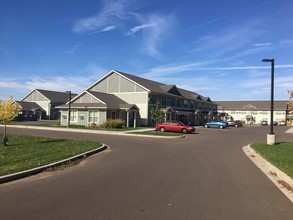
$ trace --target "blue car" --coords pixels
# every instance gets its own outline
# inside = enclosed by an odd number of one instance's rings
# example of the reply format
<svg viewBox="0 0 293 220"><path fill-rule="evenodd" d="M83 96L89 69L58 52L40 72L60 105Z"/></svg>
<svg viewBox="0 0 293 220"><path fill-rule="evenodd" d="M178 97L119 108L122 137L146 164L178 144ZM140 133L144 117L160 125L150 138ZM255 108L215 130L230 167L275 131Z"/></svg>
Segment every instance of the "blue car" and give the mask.
<svg viewBox="0 0 293 220"><path fill-rule="evenodd" d="M223 129L229 126L227 122L219 121L210 121L212 122L208 122L203 126L206 128L218 128Z"/></svg>

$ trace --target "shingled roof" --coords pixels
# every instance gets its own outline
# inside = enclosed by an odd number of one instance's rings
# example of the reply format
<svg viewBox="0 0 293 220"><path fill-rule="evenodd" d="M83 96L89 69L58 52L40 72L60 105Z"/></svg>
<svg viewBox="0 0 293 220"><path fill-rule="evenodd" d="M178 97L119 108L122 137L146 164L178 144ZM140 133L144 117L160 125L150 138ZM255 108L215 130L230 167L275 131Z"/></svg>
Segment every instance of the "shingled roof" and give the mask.
<svg viewBox="0 0 293 220"><path fill-rule="evenodd" d="M144 87L154 93L165 94L177 96L186 98L187 99L194 99L212 102L210 98L202 96L194 92L179 88L175 85L169 85L157 82L143 78L126 73L115 70L114 71L133 81Z"/></svg>
<svg viewBox="0 0 293 220"><path fill-rule="evenodd" d="M271 102L269 101L217 101L218 107L220 109L243 110L247 109L252 110L270 110L270 108ZM288 101L284 100L275 100L274 103L274 110L286 110Z"/></svg>
<svg viewBox="0 0 293 220"><path fill-rule="evenodd" d="M129 109L135 107L137 110L138 108L137 106L133 104L129 104L123 100L116 96L112 94L103 93L99 92L88 91L84 91L81 95L87 93L88 93L97 99L101 101L101 103L74 103L74 99L73 102L72 104L71 102L71 108L97 108L106 109L104 108L113 109ZM68 104L63 104L65 105L57 106L57 108L68 108Z"/></svg>
<svg viewBox="0 0 293 220"><path fill-rule="evenodd" d="M33 111L37 110L46 111L36 103L34 102L18 101L15 102L18 103L23 111Z"/></svg>
<svg viewBox="0 0 293 220"><path fill-rule="evenodd" d="M21 100L23 100L27 97L32 93L35 91L37 91L39 92L47 98L52 102L61 103L66 103L68 100L68 93L66 92L53 91L40 89L36 89L33 91L28 95L24 98ZM74 93L71 93L71 97L73 98L78 95Z"/></svg>

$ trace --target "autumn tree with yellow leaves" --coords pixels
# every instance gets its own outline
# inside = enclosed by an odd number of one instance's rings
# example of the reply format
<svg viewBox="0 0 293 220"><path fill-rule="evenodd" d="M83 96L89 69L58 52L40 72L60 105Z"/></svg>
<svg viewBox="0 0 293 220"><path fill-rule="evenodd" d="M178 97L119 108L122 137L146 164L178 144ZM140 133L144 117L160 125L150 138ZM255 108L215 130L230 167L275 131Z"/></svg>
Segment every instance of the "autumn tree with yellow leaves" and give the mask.
<svg viewBox="0 0 293 220"><path fill-rule="evenodd" d="M1 102L0 105L0 120L3 122L4 126L4 133L2 143L5 147L8 143L8 139L6 135L6 127L8 123L12 121L15 117L17 113L20 110L20 106L15 101L14 103L11 96L10 99L7 101Z"/></svg>

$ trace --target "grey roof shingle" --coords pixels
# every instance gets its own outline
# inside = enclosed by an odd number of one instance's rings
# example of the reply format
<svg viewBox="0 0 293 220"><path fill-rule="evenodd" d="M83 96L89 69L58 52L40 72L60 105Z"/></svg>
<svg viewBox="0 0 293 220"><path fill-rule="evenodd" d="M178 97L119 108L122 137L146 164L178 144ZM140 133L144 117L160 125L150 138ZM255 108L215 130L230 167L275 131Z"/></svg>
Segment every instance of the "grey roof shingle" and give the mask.
<svg viewBox="0 0 293 220"><path fill-rule="evenodd" d="M209 97L205 97L198 94L194 92L183 89L176 87L176 85L168 85L150 80L136 76L126 73L115 70L115 72L116 72L128 78L133 81L150 90L151 92L156 93L172 95L179 97L183 97L187 99L196 100L194 99L201 100L211 102L212 102ZM174 87L177 88L177 89L180 94L173 93L173 94L168 92L174 88Z"/></svg>
<svg viewBox="0 0 293 220"><path fill-rule="evenodd" d="M134 107L138 109L134 104L129 104L123 100L116 96L112 94L100 93L102 92L85 91L90 94L99 100L103 102L104 103L71 103L71 107L74 108L79 108L106 109L104 108L111 109L129 109ZM57 108L68 108L68 104L63 104L65 105L58 106Z"/></svg>
<svg viewBox="0 0 293 220"><path fill-rule="evenodd" d="M53 102L60 103L65 103L69 100L68 99L69 94L66 92L52 91L40 89L35 89L38 91L46 97ZM71 97L73 98L78 95L74 93L71 93Z"/></svg>
<svg viewBox="0 0 293 220"><path fill-rule="evenodd" d="M34 102L18 101L15 102L18 103L23 111L33 111L38 109L42 111L46 111L36 103Z"/></svg>
<svg viewBox="0 0 293 220"><path fill-rule="evenodd" d="M270 110L270 108L271 102L269 101L217 101L218 106L219 104L219 109L223 109L240 110L248 109L263 110ZM288 101L284 100L274 100L274 110L286 110Z"/></svg>

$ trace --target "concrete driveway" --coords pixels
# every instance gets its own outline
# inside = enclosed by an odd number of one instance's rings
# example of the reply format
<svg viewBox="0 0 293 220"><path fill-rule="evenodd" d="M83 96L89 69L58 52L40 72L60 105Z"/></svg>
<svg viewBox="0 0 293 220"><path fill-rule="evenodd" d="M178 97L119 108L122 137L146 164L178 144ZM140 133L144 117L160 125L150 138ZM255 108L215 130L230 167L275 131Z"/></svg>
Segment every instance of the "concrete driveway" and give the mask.
<svg viewBox="0 0 293 220"><path fill-rule="evenodd" d="M282 193L250 160L242 151L242 147L250 143L261 141L265 142L269 127L253 127L248 126L243 128L213 129L198 128L198 134L188 134L186 138L176 139L164 139L79 133L11 128L7 131L11 133L24 134L98 141L105 143L109 146L108 150L88 158L76 166L53 172L46 172L24 179L0 185L0 195L1 219L102 219L193 219L241 219L258 220L293 219L293 205ZM293 141L293 135L284 133L287 127L275 127L277 141Z"/></svg>

